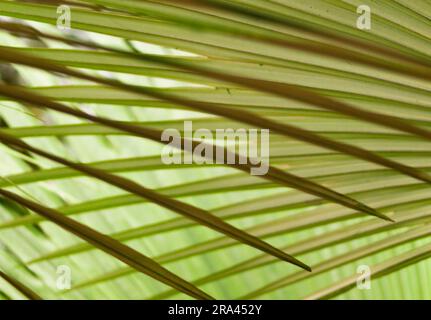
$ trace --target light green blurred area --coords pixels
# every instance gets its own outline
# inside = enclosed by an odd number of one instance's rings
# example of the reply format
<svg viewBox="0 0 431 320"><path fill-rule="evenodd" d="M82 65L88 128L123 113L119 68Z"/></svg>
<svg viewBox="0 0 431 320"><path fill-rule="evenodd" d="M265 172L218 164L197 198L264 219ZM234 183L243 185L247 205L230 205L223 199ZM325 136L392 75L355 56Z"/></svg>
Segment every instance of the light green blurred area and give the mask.
<svg viewBox="0 0 431 320"><path fill-rule="evenodd" d="M97 249L29 264L31 260L83 242L50 222L0 229L0 269L11 274L46 299L147 299L170 288L144 275L134 272L68 292L56 288L57 268L66 264L72 270L72 287L118 270L123 270L125 265ZM154 156L160 155L161 145L144 139L125 135L74 135L24 138L33 145L73 161L86 163ZM49 207L64 207L98 199L124 194L121 190L89 177L76 176L68 178L25 183L9 188L21 195L28 196ZM371 278L371 290L350 289L335 299L431 299L431 260L424 260L378 279ZM430 238L423 238L362 258L259 297L265 299L300 299L357 273L358 265L374 265L429 243ZM171 219L179 216L152 203L140 203L82 213L73 218L105 234L112 234ZM232 299L240 297L280 278L298 271L297 267L281 262L276 262L200 286L201 289L219 299ZM241 244L234 245L162 265L190 282L261 254L257 250ZM247 174L222 166L198 166L124 172L117 173L150 188L157 189L175 186L180 190L186 182L211 181L216 178L236 174L241 177ZM191 119L208 119L208 115L180 109L140 106L69 102L68 105L96 115L118 120L144 123L160 121ZM151 257L155 257L220 237L218 233L201 226L194 226L126 241L128 245ZM265 188L256 187L250 190L219 190L211 194L195 195L179 198L184 202L212 211L235 204L246 205L257 199L278 195L281 200L294 192L280 186L270 185ZM408 230L405 228L379 233L312 251L297 257L312 266L353 250ZM278 248L372 219L358 214L356 218L274 235L265 239ZM2 146L0 150L0 174L5 180L16 174L30 173L32 169L26 159L45 169L59 166L38 156L29 158ZM321 206L328 210L340 207L335 205L319 205L285 210L279 209L230 220L237 227L244 229L290 217L298 217L310 211L317 212ZM10 129L47 125L29 112L27 108L17 103L0 100L0 115ZM199 87L191 82L108 71L84 69L90 73L100 75L139 85L157 87ZM19 74L30 87L66 86L88 84L82 81L20 66ZM359 136L358 142L383 151L430 150L428 143L413 138L394 142L399 149L388 145L384 138L371 141ZM286 138L272 135L271 149L274 155L283 154L285 146L292 146L292 152L319 153L313 148ZM43 109L43 118L54 126L85 123L79 119ZM188 53L134 40L137 49L147 53L184 56ZM90 40L124 49L129 48L122 39L94 33L84 33ZM292 162L290 169L300 172L333 170L318 166L318 161L308 163L306 158ZM23 213L1 200L0 223L11 221ZM22 299L22 295L0 278L0 298ZM24 47L29 46L27 41L5 33L0 33L1 45ZM60 34L55 28L35 22L28 23L43 30ZM325 130L325 119L317 118L309 122L320 124L323 131L330 135L337 130ZM426 154L414 159L408 155L402 160L422 163L428 162ZM346 167L361 167L347 156ZM364 123L356 122L357 128L364 128L365 133L376 127L361 127ZM48 45L57 48L68 46L48 41ZM185 295L176 294L170 298L188 299ZM342 120L328 115L335 123ZM425 104L431 102L429 92ZM327 128L331 128L332 122L328 120ZM424 114L431 115L427 109ZM323 83L321 89L327 89Z"/></svg>

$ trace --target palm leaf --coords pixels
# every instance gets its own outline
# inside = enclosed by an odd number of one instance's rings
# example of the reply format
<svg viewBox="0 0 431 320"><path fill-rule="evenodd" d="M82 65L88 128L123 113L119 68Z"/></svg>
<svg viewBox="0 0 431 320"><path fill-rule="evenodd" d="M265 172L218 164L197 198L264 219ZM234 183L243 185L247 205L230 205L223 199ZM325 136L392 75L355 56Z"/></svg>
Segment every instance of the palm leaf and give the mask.
<svg viewBox="0 0 431 320"><path fill-rule="evenodd" d="M0 21L2 45L0 49L0 135L2 163L0 185L0 245L0 279L0 298L92 299L241 298L430 298L431 288L424 286L429 257L430 187L431 106L430 7L426 1L381 1L372 3L372 29L366 32L355 27L357 1L233 0L178 1L164 0L105 0L47 1L1 1L0 14L10 19ZM160 158L162 130L173 128L182 132L185 119L215 134L217 129L260 128L271 129L269 172L264 176L250 176L251 162L222 165L177 164L167 167ZM73 270L72 288L62 291L52 286L56 279L56 266L65 264ZM66 4L72 9L72 31L59 32L56 28L58 5ZM364 263L371 266L372 291L356 289L356 267ZM214 139L204 143L215 150L241 158L235 149ZM291 254L313 266L313 272L300 271L280 259L308 268ZM182 138L178 153L184 152L186 139ZM201 141L190 141L196 147Z"/></svg>

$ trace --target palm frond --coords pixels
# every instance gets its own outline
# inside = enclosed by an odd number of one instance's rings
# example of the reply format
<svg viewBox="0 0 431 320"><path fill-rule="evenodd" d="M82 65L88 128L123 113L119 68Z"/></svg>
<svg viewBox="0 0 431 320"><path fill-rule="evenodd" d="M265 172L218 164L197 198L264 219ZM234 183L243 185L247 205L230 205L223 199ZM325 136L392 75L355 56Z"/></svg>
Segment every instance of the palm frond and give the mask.
<svg viewBox="0 0 431 320"><path fill-rule="evenodd" d="M431 7L427 1L384 0L372 3L372 30L356 29L356 7L364 1L225 0L185 1L157 0L48 0L0 1L0 64L0 136L2 165L0 175L0 298L65 299L271 298L276 299L377 298L427 299L431 294L426 279L430 265L430 217L431 75ZM187 154L186 144L208 146L214 153L205 156L211 163L164 164L159 155L168 141L160 141L164 129L174 129L184 134L183 121L193 121L194 127L207 129L214 136L218 129L270 129L268 174L261 176L249 175L253 165L251 157L240 163L221 164L214 160L218 151L237 160L244 156L218 139L201 140L182 138L175 153ZM357 289L357 265L370 265L372 290ZM56 287L58 265L66 265L73 271L71 287L65 290ZM56 29L59 4L71 8L71 30Z"/></svg>

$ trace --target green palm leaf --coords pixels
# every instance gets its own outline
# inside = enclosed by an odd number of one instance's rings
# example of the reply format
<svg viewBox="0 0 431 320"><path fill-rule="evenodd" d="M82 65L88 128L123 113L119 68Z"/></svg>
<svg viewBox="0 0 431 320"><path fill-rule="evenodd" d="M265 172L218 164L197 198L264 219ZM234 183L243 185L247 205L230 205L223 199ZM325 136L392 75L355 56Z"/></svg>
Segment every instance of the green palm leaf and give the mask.
<svg viewBox="0 0 431 320"><path fill-rule="evenodd" d="M291 0L216 0L194 1L148 0L22 1L0 1L0 53L0 151L2 159L0 193L0 299L67 299L270 298L274 299L381 298L425 299L431 297L431 288L425 285L429 263L430 201L431 93L431 7L427 1L385 0L371 2L372 30L361 30L355 27L360 0L297 1ZM203 143L214 152L206 156L213 164L164 164L159 154L167 142L160 139L164 129L175 129L182 134L184 120L215 135L218 129L270 129L271 137L269 144L270 165L266 176L249 175L253 166L251 156L244 163L226 164L215 163L217 150L238 159L243 156L234 147L216 139L190 141L194 147ZM71 31L57 29L57 7L63 3L71 7ZM357 266L370 265L372 290L360 290L357 286ZM58 267L65 265L72 271L70 287L62 290L56 284ZM175 153L186 153L187 138L182 138Z"/></svg>

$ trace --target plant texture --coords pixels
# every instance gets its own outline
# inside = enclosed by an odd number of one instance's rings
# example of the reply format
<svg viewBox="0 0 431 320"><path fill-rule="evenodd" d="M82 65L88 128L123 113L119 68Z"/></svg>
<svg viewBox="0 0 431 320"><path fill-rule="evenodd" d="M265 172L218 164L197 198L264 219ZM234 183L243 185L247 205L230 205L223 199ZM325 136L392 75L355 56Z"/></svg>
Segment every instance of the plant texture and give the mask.
<svg viewBox="0 0 431 320"><path fill-rule="evenodd" d="M431 299L431 165L431 1L424 0L70 0L0 1L0 299ZM219 133L247 133L246 140L226 140ZM253 148L268 156L257 163ZM191 136L186 128L190 125L200 133ZM176 132L179 139L166 138L169 132Z"/></svg>

